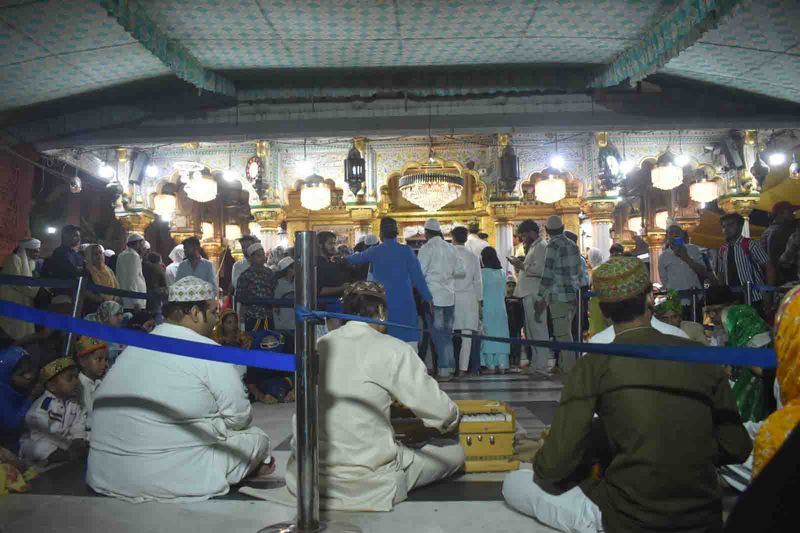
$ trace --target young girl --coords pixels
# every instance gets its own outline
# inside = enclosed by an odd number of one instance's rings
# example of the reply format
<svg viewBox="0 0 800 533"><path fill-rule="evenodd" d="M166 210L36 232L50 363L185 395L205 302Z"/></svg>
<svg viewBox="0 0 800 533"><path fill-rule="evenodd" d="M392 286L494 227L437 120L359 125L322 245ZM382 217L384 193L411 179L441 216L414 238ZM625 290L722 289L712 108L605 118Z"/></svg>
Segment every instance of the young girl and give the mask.
<svg viewBox="0 0 800 533"><path fill-rule="evenodd" d="M483 332L486 336L509 338L508 318L505 303L506 287L506 277L494 247L488 246L481 251L483 294L483 308L482 312L483 326ZM493 374L499 369L499 373L504 374L509 365L510 345L504 342L482 341L481 346L481 365L488 369L488 373Z"/></svg>

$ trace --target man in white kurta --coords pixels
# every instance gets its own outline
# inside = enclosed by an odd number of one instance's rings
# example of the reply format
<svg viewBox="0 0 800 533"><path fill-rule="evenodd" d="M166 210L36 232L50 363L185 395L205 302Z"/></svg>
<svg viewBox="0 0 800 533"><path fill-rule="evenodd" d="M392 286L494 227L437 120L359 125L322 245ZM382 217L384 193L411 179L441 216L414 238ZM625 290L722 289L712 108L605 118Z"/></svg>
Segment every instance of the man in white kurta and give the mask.
<svg viewBox="0 0 800 533"><path fill-rule="evenodd" d="M118 255L116 266L116 275L120 289L129 291L147 293L147 288L144 276L142 270L142 256L145 240L140 234L132 232L128 234L127 243L127 248ZM128 298L123 298L123 305L125 309L143 309L146 305L146 300L142 299Z"/></svg>
<svg viewBox="0 0 800 533"><path fill-rule="evenodd" d="M319 488L321 507L329 509L359 511L389 511L396 504L406 499L411 490L447 477L460 470L464 462L464 452L459 443L441 446L429 444L419 449L410 449L395 441L393 428L390 423L390 405L396 400L413 411L426 426L446 432L457 427L460 413L457 407L428 374L420 358L407 343L379 331L380 326L351 321L319 339L317 347L319 355ZM349 295L361 290L372 291L381 284L367 282L355 282L345 295L345 312L355 312L348 305ZM290 492L297 495L296 459L293 453L287 468L286 484Z"/></svg>
<svg viewBox="0 0 800 533"><path fill-rule="evenodd" d="M2 265L2 274L7 275L32 277L35 269L35 262L38 257L41 245L40 241L36 239L28 239L19 242L16 250L5 259ZM0 299L32 307L39 288L37 287L2 285L0 289ZM12 319L3 315L0 319L0 328L10 337L16 341L34 333L35 329L32 323Z"/></svg>
<svg viewBox="0 0 800 533"><path fill-rule="evenodd" d="M97 492L133 502L155 501L180 502L204 500L228 493L230 485L238 483L250 474L263 475L275 468L270 455L270 439L261 429L251 426L252 412L242 381L242 367L143 349L130 346L123 351L97 391L94 402L91 447L88 460L87 483ZM217 344L207 337L218 319L219 309L214 286L191 276L180 280L170 287L167 321L150 334L207 344Z"/></svg>
<svg viewBox="0 0 800 533"><path fill-rule="evenodd" d="M480 312L483 293L481 266L479 258L465 246L467 238L467 230L463 227L457 227L452 230L453 243L464 264L467 276L455 279L455 290L454 331L464 331L470 333L478 333L480 329ZM458 357L458 370L460 374L466 373L469 367L472 344L472 338L462 336L460 350Z"/></svg>

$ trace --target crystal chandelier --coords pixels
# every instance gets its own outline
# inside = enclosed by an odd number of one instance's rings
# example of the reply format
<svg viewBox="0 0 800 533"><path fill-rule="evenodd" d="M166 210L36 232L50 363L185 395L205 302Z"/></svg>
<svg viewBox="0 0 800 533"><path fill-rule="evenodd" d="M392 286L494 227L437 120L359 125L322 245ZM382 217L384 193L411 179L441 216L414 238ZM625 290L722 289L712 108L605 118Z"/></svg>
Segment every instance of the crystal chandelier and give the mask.
<svg viewBox="0 0 800 533"><path fill-rule="evenodd" d="M215 179L209 175L197 171L193 173L191 180L186 185L184 189L188 197L193 200L200 203L205 203L214 200L217 196L217 183Z"/></svg>
<svg viewBox="0 0 800 533"><path fill-rule="evenodd" d="M461 176L444 172L424 172L403 176L399 181L399 188L403 198L429 212L435 212L458 198L462 193L464 186L464 181Z"/></svg>
<svg viewBox="0 0 800 533"><path fill-rule="evenodd" d="M305 179L301 189L301 204L304 208L312 211L316 211L324 209L330 206L331 202L331 193L329 188L322 177L316 174L312 174Z"/></svg>
<svg viewBox="0 0 800 533"><path fill-rule="evenodd" d="M702 180L691 185L689 189L690 194L690 198L694 201L701 203L707 203L716 200L719 196L719 188L718 183L714 181L710 181L704 178Z"/></svg>
<svg viewBox="0 0 800 533"><path fill-rule="evenodd" d="M668 151L658 158L656 166L651 170L651 180L654 187L663 190L671 190L677 187L683 183L683 168L673 164L674 156Z"/></svg>
<svg viewBox="0 0 800 533"><path fill-rule="evenodd" d="M549 167L542 172L547 178L536 183L535 186L535 199L540 202L550 204L555 203L566 197L566 183L564 179L559 177L560 171L554 167Z"/></svg>

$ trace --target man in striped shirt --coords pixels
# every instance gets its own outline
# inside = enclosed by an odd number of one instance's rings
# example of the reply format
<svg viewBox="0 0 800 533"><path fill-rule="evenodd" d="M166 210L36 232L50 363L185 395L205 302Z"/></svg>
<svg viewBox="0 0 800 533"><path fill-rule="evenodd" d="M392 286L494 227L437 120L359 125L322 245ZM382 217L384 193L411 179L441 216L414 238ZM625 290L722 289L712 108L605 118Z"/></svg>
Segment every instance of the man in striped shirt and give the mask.
<svg viewBox="0 0 800 533"><path fill-rule="evenodd" d="M731 288L740 288L744 291L748 281L755 285L764 285L765 271L768 260L768 256L761 242L742 237L742 232L744 225L744 218L740 215L735 213L724 215L721 219L722 228L726 243L721 247L717 264L717 271L720 275L721 281ZM752 290L752 302L759 302L763 300L763 295L760 291Z"/></svg>

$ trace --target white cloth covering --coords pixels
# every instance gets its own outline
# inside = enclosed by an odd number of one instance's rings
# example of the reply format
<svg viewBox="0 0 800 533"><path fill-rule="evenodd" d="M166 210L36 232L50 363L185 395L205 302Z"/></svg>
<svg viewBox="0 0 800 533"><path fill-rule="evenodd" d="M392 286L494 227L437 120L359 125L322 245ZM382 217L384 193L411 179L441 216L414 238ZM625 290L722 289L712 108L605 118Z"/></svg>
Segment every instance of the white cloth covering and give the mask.
<svg viewBox="0 0 800 533"><path fill-rule="evenodd" d="M688 334L679 328L663 322L652 316L651 322L651 326L658 331L667 335L671 335L687 339L690 338ZM612 344L616 336L616 333L613 325L612 325L593 336L590 340L589 343L606 344Z"/></svg>
<svg viewBox="0 0 800 533"><path fill-rule="evenodd" d="M482 250L490 245L488 242L484 240L479 238L477 234L469 234L465 246L470 252L480 259Z"/></svg>
<svg viewBox="0 0 800 533"><path fill-rule="evenodd" d="M166 267L165 276L167 287L172 286L177 280L177 271L181 263L185 258L185 252L183 244L179 244L173 248L169 255L169 257L172 262Z"/></svg>
<svg viewBox="0 0 800 533"><path fill-rule="evenodd" d="M558 495L547 493L534 482L534 476L532 470L518 470L508 475L504 481L502 492L506 502L509 506L521 513L534 517L540 522L557 530L568 533L596 533L604 531L602 524L602 514L598 506L588 498L578 486Z"/></svg>
<svg viewBox="0 0 800 533"><path fill-rule="evenodd" d="M31 406L25 417L26 432L20 440L20 456L24 459L36 462L45 462L50 455L58 449L67 450L74 439L87 439L86 426L86 414L76 400L62 400L58 398L49 391L45 391Z"/></svg>
<svg viewBox="0 0 800 533"><path fill-rule="evenodd" d="M270 440L262 430L251 426L252 412L242 381L243 367L148 350L136 347L127 347L107 374L95 397L91 447L88 461L87 482L95 491L131 502L157 501L168 502L199 501L228 493L230 484L236 484L270 456ZM151 334L208 344L217 343L185 327L166 323L157 327Z"/></svg>
<svg viewBox="0 0 800 533"><path fill-rule="evenodd" d="M474 254L463 245L454 245L464 264L467 276L455 280L455 291L454 330L466 330L476 332L480 332L480 303L483 297L483 288L480 261ZM472 339L468 337L463 337L458 358L459 370L463 372L468 370Z"/></svg>
<svg viewBox="0 0 800 533"><path fill-rule="evenodd" d="M81 371L78 376L81 384L81 394L79 398L79 403L83 409L86 415L87 421L86 427L91 428L93 406L95 393L102 381L103 380L93 380L87 376Z"/></svg>
<svg viewBox="0 0 800 533"><path fill-rule="evenodd" d="M418 256L422 271L429 289L432 294L434 306L446 307L455 305L455 278L465 278L466 271L463 261L453 245L436 236L432 238L421 247Z"/></svg>
<svg viewBox="0 0 800 533"><path fill-rule="evenodd" d="M443 478L455 472L464 464L464 453L460 445L440 446L429 445L415 451L396 442L390 420L390 407L395 399L416 413L426 426L448 432L458 424L459 409L428 374L422 361L408 344L359 322L349 322L320 339L318 343L319 361L319 485L321 506L327 509L373 511L390 511L394 504L404 500L411 489ZM296 494L296 465L293 454L287 467L286 486L292 494Z"/></svg>
<svg viewBox="0 0 800 533"><path fill-rule="evenodd" d="M136 251L131 248L127 248L118 255L116 266L116 275L120 289L130 291L146 293L147 288L144 276L142 270L142 258ZM146 300L142 299L123 298L123 305L125 309L132 309L137 306L140 308L146 308Z"/></svg>

